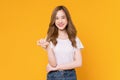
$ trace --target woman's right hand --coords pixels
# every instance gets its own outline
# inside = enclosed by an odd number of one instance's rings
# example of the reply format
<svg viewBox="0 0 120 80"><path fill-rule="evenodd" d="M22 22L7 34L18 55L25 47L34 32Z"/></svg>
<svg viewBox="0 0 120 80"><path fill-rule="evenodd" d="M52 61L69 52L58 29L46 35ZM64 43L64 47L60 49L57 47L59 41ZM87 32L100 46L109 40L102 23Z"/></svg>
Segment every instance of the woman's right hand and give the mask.
<svg viewBox="0 0 120 80"><path fill-rule="evenodd" d="M46 50L49 45L49 42L42 38L43 39L41 39L37 41L37 45L40 46Z"/></svg>

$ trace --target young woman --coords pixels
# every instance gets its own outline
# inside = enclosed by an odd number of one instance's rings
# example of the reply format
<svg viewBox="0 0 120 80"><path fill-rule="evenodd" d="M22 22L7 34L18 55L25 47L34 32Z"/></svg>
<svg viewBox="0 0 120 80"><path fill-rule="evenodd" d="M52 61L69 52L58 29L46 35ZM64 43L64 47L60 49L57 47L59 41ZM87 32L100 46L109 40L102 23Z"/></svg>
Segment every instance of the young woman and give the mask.
<svg viewBox="0 0 120 80"><path fill-rule="evenodd" d="M47 76L47 80L77 80L76 75L75 67L80 67L82 64L82 58L80 49L84 47L83 46L80 40L76 35L76 30L73 24L69 13L66 7L64 6L57 6L54 10L52 14L51 19L49 26L48 32L47 33L47 37L45 39L41 39L37 41L37 45L39 45L45 49L47 51L48 55L48 60L49 64L47 66L47 72L48 72Z"/></svg>

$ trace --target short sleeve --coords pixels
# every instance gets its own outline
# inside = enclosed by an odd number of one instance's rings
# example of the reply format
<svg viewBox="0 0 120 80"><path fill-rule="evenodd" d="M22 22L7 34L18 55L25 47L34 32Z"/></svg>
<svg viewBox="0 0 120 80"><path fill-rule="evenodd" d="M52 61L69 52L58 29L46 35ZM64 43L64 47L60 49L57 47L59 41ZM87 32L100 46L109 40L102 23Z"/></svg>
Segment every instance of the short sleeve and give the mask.
<svg viewBox="0 0 120 80"><path fill-rule="evenodd" d="M74 49L76 50L77 49L84 48L84 47L81 41L77 36L76 38L75 41L76 39L76 44L77 48Z"/></svg>
<svg viewBox="0 0 120 80"><path fill-rule="evenodd" d="M50 48L53 48L54 46L52 42L50 40Z"/></svg>

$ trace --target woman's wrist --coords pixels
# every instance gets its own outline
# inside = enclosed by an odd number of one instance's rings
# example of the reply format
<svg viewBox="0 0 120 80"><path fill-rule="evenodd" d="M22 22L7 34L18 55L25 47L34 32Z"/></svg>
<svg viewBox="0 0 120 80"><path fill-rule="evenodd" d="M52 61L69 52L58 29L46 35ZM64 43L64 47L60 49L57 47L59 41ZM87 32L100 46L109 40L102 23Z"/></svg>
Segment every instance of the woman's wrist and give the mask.
<svg viewBox="0 0 120 80"><path fill-rule="evenodd" d="M61 70L60 65L57 65L56 68L57 70Z"/></svg>
<svg viewBox="0 0 120 80"><path fill-rule="evenodd" d="M51 50L50 49L50 45L47 45L45 49L47 51Z"/></svg>

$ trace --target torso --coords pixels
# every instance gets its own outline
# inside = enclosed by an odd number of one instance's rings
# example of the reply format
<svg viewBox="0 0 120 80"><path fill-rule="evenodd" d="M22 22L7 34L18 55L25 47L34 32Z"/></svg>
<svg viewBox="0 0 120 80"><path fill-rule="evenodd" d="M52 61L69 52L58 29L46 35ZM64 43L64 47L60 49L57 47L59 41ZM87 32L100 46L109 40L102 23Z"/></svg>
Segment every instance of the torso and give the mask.
<svg viewBox="0 0 120 80"><path fill-rule="evenodd" d="M68 38L64 39L57 38L57 42L56 47L55 45L53 49L57 62L57 64L65 64L73 61L74 59L74 47L73 47L71 42Z"/></svg>

